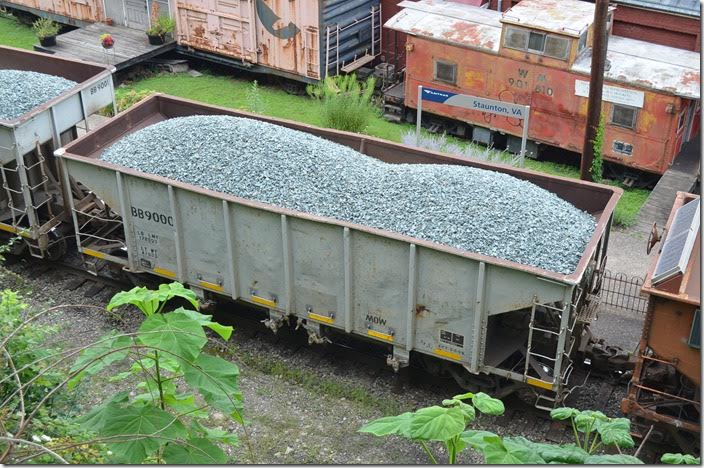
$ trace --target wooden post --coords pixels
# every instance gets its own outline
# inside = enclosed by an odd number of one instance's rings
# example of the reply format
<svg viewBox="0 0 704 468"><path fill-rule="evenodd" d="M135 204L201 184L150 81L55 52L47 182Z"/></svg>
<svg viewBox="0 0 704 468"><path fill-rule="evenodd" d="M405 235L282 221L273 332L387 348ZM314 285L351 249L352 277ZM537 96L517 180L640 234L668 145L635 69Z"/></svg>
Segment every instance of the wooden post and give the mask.
<svg viewBox="0 0 704 468"><path fill-rule="evenodd" d="M606 28L608 9L608 0L596 0L593 32L594 36L592 50L591 73L589 91L587 119L585 131L585 136L580 167L580 176L582 180L592 181L590 170L594 158L593 145L600 119L602 98L603 80L608 40Z"/></svg>

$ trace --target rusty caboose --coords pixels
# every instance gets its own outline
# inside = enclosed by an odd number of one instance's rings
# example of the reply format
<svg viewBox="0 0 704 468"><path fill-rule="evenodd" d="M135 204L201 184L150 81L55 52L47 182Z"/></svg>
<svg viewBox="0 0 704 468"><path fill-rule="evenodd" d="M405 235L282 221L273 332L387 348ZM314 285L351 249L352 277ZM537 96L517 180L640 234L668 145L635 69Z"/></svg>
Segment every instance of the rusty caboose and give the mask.
<svg viewBox="0 0 704 468"><path fill-rule="evenodd" d="M593 35L594 4L575 0L523 0L504 13L448 1L421 0L417 2L403 1L400 5L403 9L386 23L385 27L407 34L405 81L386 93L387 112L398 119L414 120L419 85L444 92L469 95L531 106L528 150L536 157L546 145L581 154L585 128ZM618 165L660 175L668 169L684 143L699 131L696 123L700 105L700 69L698 53L611 35L609 36L603 103L605 122L604 159ZM520 146L522 121L485 112L448 106L438 102L427 102L422 105L428 112L428 124L438 130L516 151Z"/></svg>
<svg viewBox="0 0 704 468"><path fill-rule="evenodd" d="M653 259L641 291L649 296L649 305L636 359L636 365L626 398L622 400L621 411L645 423L643 432L647 433L651 424L658 428L658 436L670 435L685 452L699 452L699 437L701 430L701 322L700 313L701 291L700 287L701 273L700 196L678 191L665 228L666 235L660 250Z"/></svg>

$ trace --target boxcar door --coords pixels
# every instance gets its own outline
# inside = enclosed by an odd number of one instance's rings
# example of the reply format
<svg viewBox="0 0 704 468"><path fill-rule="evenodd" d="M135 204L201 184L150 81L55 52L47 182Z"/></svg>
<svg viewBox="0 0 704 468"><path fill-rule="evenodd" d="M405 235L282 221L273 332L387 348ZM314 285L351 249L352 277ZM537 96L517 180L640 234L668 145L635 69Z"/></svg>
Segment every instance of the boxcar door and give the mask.
<svg viewBox="0 0 704 468"><path fill-rule="evenodd" d="M255 28L254 24L255 12L254 0L191 0L190 2L177 2L177 15L180 43L226 56L251 62L257 61Z"/></svg>
<svg viewBox="0 0 704 468"><path fill-rule="evenodd" d="M259 48L259 63L297 74L305 75L306 61L303 48L304 39L303 35L308 26L317 26L318 20L318 1L288 0L255 0L257 17L257 36Z"/></svg>
<svg viewBox="0 0 704 468"><path fill-rule="evenodd" d="M146 30L149 26L149 8L146 0L124 0L125 4L126 20L126 26L135 29Z"/></svg>

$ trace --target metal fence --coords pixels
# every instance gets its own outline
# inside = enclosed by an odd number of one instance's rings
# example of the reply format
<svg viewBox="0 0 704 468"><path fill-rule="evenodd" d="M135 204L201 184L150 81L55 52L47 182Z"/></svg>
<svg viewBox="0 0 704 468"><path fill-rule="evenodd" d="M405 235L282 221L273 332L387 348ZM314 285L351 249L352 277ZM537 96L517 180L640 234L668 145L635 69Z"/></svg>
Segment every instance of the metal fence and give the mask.
<svg viewBox="0 0 704 468"><path fill-rule="evenodd" d="M601 304L623 309L637 313L645 314L648 306L648 297L641 294L641 289L644 281L644 277L632 276L618 272L615 273L605 269L601 292Z"/></svg>

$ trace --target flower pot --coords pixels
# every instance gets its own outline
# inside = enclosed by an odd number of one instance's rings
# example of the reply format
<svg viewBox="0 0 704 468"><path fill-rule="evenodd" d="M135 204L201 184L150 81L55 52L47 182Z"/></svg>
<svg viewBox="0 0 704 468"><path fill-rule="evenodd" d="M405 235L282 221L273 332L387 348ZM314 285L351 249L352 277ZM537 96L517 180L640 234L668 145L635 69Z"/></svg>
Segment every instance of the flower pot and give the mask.
<svg viewBox="0 0 704 468"><path fill-rule="evenodd" d="M114 20L111 18L107 18L104 20L104 24L111 26L114 24Z"/></svg>
<svg viewBox="0 0 704 468"><path fill-rule="evenodd" d="M53 36L43 37L39 39L41 46L55 46L56 44L56 37L55 35Z"/></svg>
<svg viewBox="0 0 704 468"><path fill-rule="evenodd" d="M150 46L151 45L160 45L165 43L165 37L161 35L151 35L147 34Z"/></svg>

